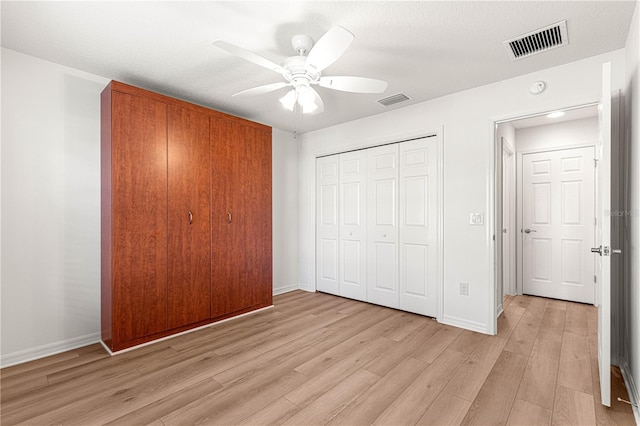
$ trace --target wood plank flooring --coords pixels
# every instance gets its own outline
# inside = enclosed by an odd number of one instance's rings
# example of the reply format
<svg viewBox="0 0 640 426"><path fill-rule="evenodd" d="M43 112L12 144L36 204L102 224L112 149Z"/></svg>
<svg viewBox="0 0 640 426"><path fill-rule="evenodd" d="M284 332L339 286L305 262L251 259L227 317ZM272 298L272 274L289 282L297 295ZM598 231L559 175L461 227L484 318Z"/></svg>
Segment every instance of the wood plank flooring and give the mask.
<svg viewBox="0 0 640 426"><path fill-rule="evenodd" d="M157 425L211 424L276 425L435 425L478 424L542 425L635 424L630 406L615 401L618 396L628 400L618 369L612 372L612 408L601 407L597 369L597 310L590 306L527 296L506 297L497 336L488 336L440 324L429 318L320 293L297 291L274 297L275 308L111 357L98 344L0 370L1 425L27 424L114 425L152 424Z"/></svg>

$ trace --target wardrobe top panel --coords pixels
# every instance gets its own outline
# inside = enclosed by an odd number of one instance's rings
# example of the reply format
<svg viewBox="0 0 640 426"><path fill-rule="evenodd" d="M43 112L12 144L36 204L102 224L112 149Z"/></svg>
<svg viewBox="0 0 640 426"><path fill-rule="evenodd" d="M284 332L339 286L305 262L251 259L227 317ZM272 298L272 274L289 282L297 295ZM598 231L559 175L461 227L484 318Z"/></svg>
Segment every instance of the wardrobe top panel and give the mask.
<svg viewBox="0 0 640 426"><path fill-rule="evenodd" d="M271 127L248 120L214 110L198 105L143 89L113 80L106 87L102 92L114 91L157 101L162 102L168 105L172 105L197 111L208 115L213 118L234 121L244 124L269 133L272 131Z"/></svg>

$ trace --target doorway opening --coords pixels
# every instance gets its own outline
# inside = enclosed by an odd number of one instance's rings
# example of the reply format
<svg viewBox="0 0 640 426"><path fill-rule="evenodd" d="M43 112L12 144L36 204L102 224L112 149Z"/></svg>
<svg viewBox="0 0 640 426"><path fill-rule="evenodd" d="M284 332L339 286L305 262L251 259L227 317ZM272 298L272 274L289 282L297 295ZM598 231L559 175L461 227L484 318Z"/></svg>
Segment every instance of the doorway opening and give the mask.
<svg viewBox="0 0 640 426"><path fill-rule="evenodd" d="M561 114L554 111L497 122L495 130L495 204L496 234L495 242L496 317L502 314L502 302L507 295L527 294L593 304L595 300L594 267L589 249L594 246L595 222L595 152L599 137L598 110L597 103L563 109Z"/></svg>

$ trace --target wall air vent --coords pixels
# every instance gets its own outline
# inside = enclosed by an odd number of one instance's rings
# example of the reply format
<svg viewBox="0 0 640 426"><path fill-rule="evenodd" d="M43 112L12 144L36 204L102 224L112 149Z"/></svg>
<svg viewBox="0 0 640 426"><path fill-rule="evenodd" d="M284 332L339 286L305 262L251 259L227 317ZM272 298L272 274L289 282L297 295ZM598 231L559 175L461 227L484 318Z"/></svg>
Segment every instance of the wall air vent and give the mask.
<svg viewBox="0 0 640 426"><path fill-rule="evenodd" d="M410 100L411 98L404 93L400 92L393 95L380 99L376 101L386 107L402 102L404 102Z"/></svg>
<svg viewBox="0 0 640 426"><path fill-rule="evenodd" d="M565 21L561 21L551 25L506 41L503 43L513 61L527 57L568 44L567 26Z"/></svg>

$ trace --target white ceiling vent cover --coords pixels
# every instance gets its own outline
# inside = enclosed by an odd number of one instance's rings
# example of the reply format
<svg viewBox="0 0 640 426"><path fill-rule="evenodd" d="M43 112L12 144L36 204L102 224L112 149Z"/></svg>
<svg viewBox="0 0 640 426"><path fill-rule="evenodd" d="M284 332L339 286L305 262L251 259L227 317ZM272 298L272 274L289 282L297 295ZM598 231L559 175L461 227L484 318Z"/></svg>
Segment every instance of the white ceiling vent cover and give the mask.
<svg viewBox="0 0 640 426"><path fill-rule="evenodd" d="M513 61L527 57L568 44L567 26L565 20L559 22L504 42L503 43Z"/></svg>
<svg viewBox="0 0 640 426"><path fill-rule="evenodd" d="M404 102L410 100L411 98L404 93L400 92L393 95L380 99L376 101L386 107L402 102Z"/></svg>

